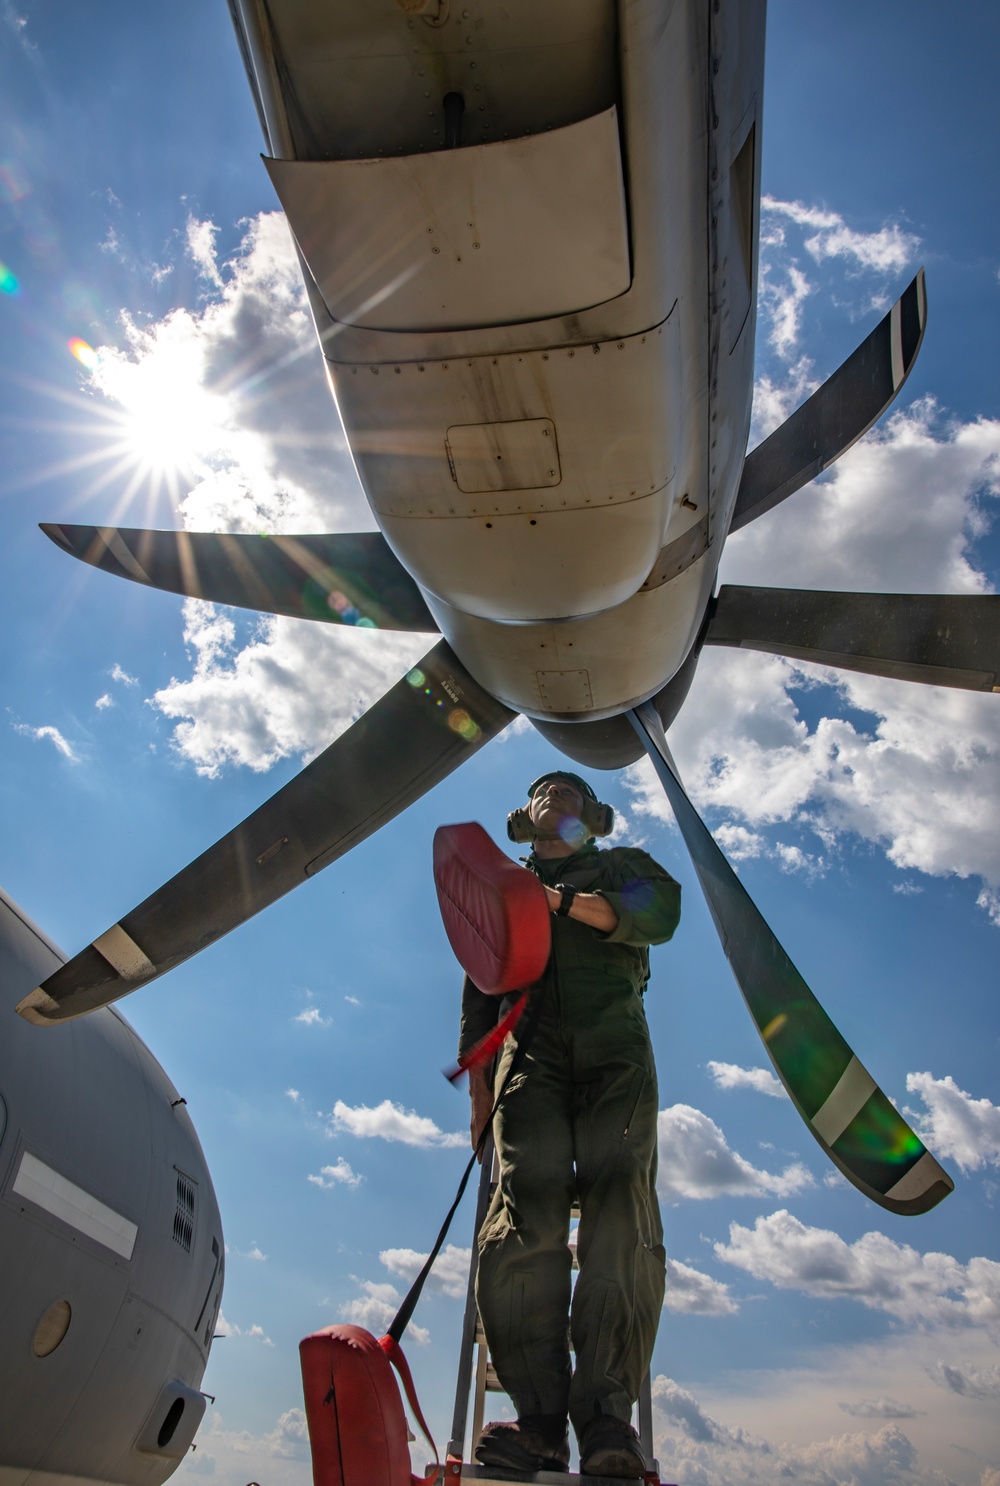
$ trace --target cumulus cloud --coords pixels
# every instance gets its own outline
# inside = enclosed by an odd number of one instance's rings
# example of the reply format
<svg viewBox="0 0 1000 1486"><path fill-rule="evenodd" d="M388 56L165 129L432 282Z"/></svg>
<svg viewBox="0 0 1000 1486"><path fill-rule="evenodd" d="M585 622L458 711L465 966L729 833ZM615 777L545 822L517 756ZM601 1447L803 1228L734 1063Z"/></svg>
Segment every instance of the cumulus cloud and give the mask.
<svg viewBox="0 0 1000 1486"><path fill-rule="evenodd" d="M55 727L51 725L44 725L36 727L19 723L13 725L15 731L24 736L30 737L36 740L49 740L62 756L73 762L79 762L79 757L61 732Z"/></svg>
<svg viewBox="0 0 1000 1486"><path fill-rule="evenodd" d="M946 1477L922 1463L915 1445L894 1422L871 1433L846 1434L806 1444L775 1443L742 1427L724 1424L711 1416L693 1394L673 1380L660 1374L653 1380L654 1440L660 1462L669 1462L669 1475L689 1486L772 1486L776 1479L794 1486L946 1486Z"/></svg>
<svg viewBox="0 0 1000 1486"><path fill-rule="evenodd" d="M916 1115L922 1137L943 1157L955 1159L963 1171L974 1170L986 1165L1000 1166L1000 1108L987 1098L975 1099L959 1087L951 1075L938 1079L927 1072L908 1074L906 1083L907 1091L920 1096L926 1107L925 1113Z"/></svg>
<svg viewBox="0 0 1000 1486"><path fill-rule="evenodd" d="M676 1381L663 1375L657 1375L652 1381L651 1389L653 1405L665 1416L678 1425L688 1438L697 1442L727 1445L754 1445L753 1438L741 1429L732 1429L719 1423L708 1415L693 1394L679 1385ZM761 1440L756 1447L766 1453L767 1447Z"/></svg>
<svg viewBox="0 0 1000 1486"><path fill-rule="evenodd" d="M467 1291L471 1249L448 1244L440 1252L429 1275L426 1289L454 1298L465 1298ZM380 1262L392 1273L411 1283L416 1277L429 1255L411 1249L395 1248L382 1251L379 1255Z"/></svg>
<svg viewBox="0 0 1000 1486"><path fill-rule="evenodd" d="M233 1470L233 1479L241 1479L252 1472L254 1460L265 1459L271 1462L270 1478L282 1485L292 1481L306 1483L308 1475L296 1471L292 1474L281 1473L281 1463L308 1462L310 1458L307 1422L302 1408L294 1407L282 1413L272 1428L258 1435L246 1430L232 1431L225 1428L222 1416L212 1409L197 1436L198 1454L193 1458L189 1456L181 1470L189 1474L214 1475L216 1466L229 1467ZM208 1470L202 1463L206 1458L213 1463Z"/></svg>
<svg viewBox="0 0 1000 1486"><path fill-rule="evenodd" d="M390 1283L354 1278L362 1294L342 1305L340 1316L347 1322L361 1326L377 1335L384 1333L396 1314L402 1298L398 1290ZM406 1329L406 1335L417 1343L426 1344L430 1339L430 1331L411 1322Z"/></svg>
<svg viewBox="0 0 1000 1486"><path fill-rule="evenodd" d="M983 1257L973 1257L966 1265L946 1253L921 1253L908 1245L898 1244L879 1231L868 1232L851 1245L833 1231L807 1226L784 1209L757 1219L753 1230L732 1222L728 1242L714 1245L717 1258L779 1288L794 1290L822 1299L850 1298L913 1326L965 1327L1000 1323L1000 1264Z"/></svg>
<svg viewBox="0 0 1000 1486"><path fill-rule="evenodd" d="M228 1321L220 1309L215 1328L215 1335L223 1337L242 1337L252 1340L256 1340L268 1347L273 1347L274 1343L259 1324L253 1323L248 1327L242 1327L235 1323Z"/></svg>
<svg viewBox="0 0 1000 1486"><path fill-rule="evenodd" d="M875 844L902 871L979 878L979 903L1000 924L1000 742L997 731L997 698L984 694L928 687L797 663L776 657L721 649L705 652L687 703L671 730L671 742L687 786L698 806L724 812L737 854L762 850L753 837L784 822L815 834L827 851L849 838ZM980 420L940 427L935 408L926 401L891 419L885 431L868 437L836 466L829 481L736 535L727 547L722 571L725 581L785 585L791 572L801 587L875 591L981 593L989 586L971 559L971 535L1000 491L1000 421ZM643 761L626 775L637 809L670 821L669 808L649 766ZM822 688L820 715L808 724L799 711L798 696Z"/></svg>
<svg viewBox="0 0 1000 1486"><path fill-rule="evenodd" d="M110 671L111 679L128 687L132 687L138 685L138 678L134 677L129 674L116 662Z"/></svg>
<svg viewBox="0 0 1000 1486"><path fill-rule="evenodd" d="M713 1316L733 1314L740 1308L732 1297L727 1285L686 1264L667 1258L666 1263L666 1284L663 1308L674 1313Z"/></svg>
<svg viewBox="0 0 1000 1486"><path fill-rule="evenodd" d="M226 264L217 262L214 222L188 221L186 247L202 275L207 298L198 310L178 309L148 326L123 317L123 348L103 346L90 378L97 432L105 438L106 471L95 476L97 484L127 479L125 500L145 481L165 483L186 529L245 532L371 529L374 523L361 491L325 379L293 247L283 215L271 212L252 219L238 251ZM233 764L263 771L290 754L309 758L337 736L425 651L426 636L328 633L322 626L280 619L264 619L248 634L205 603L185 604L185 637L192 663L191 675L175 677L151 699L154 706L175 723L174 742L177 751L206 776ZM131 682L117 666L114 679Z"/></svg>
<svg viewBox="0 0 1000 1486"><path fill-rule="evenodd" d="M308 1026L328 1027L331 1023L331 1019L322 1015L317 1007L307 1007L291 1019L295 1022Z"/></svg>
<svg viewBox="0 0 1000 1486"><path fill-rule="evenodd" d="M913 262L920 245L919 237L902 229L898 224L887 224L873 233L850 228L839 213L796 202L783 201L766 195L761 202L762 212L788 221L811 231L812 235L805 239L804 247L817 262L833 258L845 259L854 267L883 273L900 272Z"/></svg>
<svg viewBox="0 0 1000 1486"><path fill-rule="evenodd" d="M706 1066L718 1088L724 1090L747 1088L772 1097L781 1098L787 1097L784 1087L770 1070L760 1067L745 1068L734 1064L710 1060Z"/></svg>
<svg viewBox="0 0 1000 1486"><path fill-rule="evenodd" d="M800 1162L791 1163L782 1173L772 1173L756 1168L742 1156L730 1149L721 1129L708 1115L686 1104L677 1104L659 1112L658 1137L659 1161L657 1191L667 1201L725 1196L789 1195L813 1184L813 1177Z"/></svg>
<svg viewBox="0 0 1000 1486"><path fill-rule="evenodd" d="M110 694L105 693L95 700L94 706L98 710L104 710L114 705Z"/></svg>
<svg viewBox="0 0 1000 1486"><path fill-rule="evenodd" d="M387 1100L374 1107L362 1106L350 1107L340 1100L335 1104L330 1120L331 1133L345 1132L360 1138L378 1138L417 1147L461 1147L467 1143L468 1135L462 1132L449 1133L441 1131L434 1121Z"/></svg>
<svg viewBox="0 0 1000 1486"><path fill-rule="evenodd" d="M187 679L174 678L153 696L154 705L168 718L178 719L173 745L202 775L214 777L227 765L241 765L262 773L284 757L298 754L308 761L341 734L427 650L427 637L338 630L308 621L277 617L259 620L248 642L241 638L229 614L204 601L190 599L184 603L184 640L193 659L193 674Z"/></svg>
<svg viewBox="0 0 1000 1486"><path fill-rule="evenodd" d="M301 1100L301 1092L291 1087L285 1090L285 1095L294 1103L299 1103Z"/></svg>
<svg viewBox="0 0 1000 1486"><path fill-rule="evenodd" d="M915 1418L921 1416L923 1411L906 1404L881 1395L873 1399L865 1399L855 1402L839 1402L838 1407L843 1411L855 1417L874 1419L894 1419Z"/></svg>
<svg viewBox="0 0 1000 1486"><path fill-rule="evenodd" d="M357 1187L364 1179L362 1175L356 1174L345 1158L339 1157L335 1164L322 1167L318 1175L308 1174L307 1181L323 1189L333 1189L339 1186Z"/></svg>
<svg viewBox="0 0 1000 1486"><path fill-rule="evenodd" d="M1000 1365L973 1368L950 1364L942 1360L937 1360L927 1370L934 1381L954 1393L968 1397L987 1400L1000 1397Z"/></svg>
<svg viewBox="0 0 1000 1486"><path fill-rule="evenodd" d="M671 744L696 804L718 812L712 825L733 861L768 857L793 870L821 871L829 857L854 840L876 845L900 871L977 878L977 902L1000 925L1000 756L996 697L895 682L747 652L706 650L684 709L671 730ZM978 594L992 590L975 546L994 518L1000 486L1000 419L950 417L929 396L897 411L868 435L814 484L728 540L720 574L723 582L852 591ZM764 438L815 388L821 378L802 348L814 310L843 314L852 297L913 266L918 240L897 225L861 234L825 208L770 200L763 214L759 345L764 353L755 395L754 435ZM637 812L671 818L651 769L643 762L627 776ZM808 696L808 723L799 698ZM910 875L906 891L920 890Z"/></svg>
<svg viewBox="0 0 1000 1486"><path fill-rule="evenodd" d="M215 287L221 289L223 284L217 261L215 240L219 230L217 225L208 220L200 221L190 216L186 224L185 241L188 254L198 269L200 274Z"/></svg>

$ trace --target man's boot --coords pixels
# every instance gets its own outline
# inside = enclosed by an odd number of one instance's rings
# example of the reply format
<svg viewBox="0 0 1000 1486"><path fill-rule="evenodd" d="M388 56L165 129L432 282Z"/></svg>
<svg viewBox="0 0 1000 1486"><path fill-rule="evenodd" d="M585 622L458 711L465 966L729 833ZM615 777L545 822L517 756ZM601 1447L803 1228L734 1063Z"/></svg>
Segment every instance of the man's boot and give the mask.
<svg viewBox="0 0 1000 1486"><path fill-rule="evenodd" d="M581 1474L629 1480L643 1480L646 1470L645 1458L637 1433L631 1425L611 1415L603 1415L590 1419L579 1438Z"/></svg>
<svg viewBox="0 0 1000 1486"><path fill-rule="evenodd" d="M538 1471L568 1472L570 1457L566 1417L552 1415L523 1416L515 1422L499 1421L488 1423L484 1428L474 1452L478 1464L531 1474Z"/></svg>

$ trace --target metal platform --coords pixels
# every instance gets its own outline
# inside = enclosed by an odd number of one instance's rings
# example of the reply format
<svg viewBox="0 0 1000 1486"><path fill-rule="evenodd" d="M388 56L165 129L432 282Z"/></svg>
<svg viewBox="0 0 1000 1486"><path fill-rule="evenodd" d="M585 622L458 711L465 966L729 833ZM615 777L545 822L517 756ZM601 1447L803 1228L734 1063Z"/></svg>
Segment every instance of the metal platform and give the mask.
<svg viewBox="0 0 1000 1486"><path fill-rule="evenodd" d="M532 1486L628 1486L620 1478L545 1471L529 1474L497 1472L497 1468L463 1464L460 1474L445 1475L442 1481L465 1481L481 1483L481 1486L510 1486L513 1482L528 1483Z"/></svg>

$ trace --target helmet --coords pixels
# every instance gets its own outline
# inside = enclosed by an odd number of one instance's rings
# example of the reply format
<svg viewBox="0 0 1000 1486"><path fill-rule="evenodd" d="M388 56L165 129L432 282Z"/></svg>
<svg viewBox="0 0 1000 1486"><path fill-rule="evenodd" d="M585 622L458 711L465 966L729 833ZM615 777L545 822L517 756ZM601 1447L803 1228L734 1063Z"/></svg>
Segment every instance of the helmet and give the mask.
<svg viewBox="0 0 1000 1486"><path fill-rule="evenodd" d="M566 781L579 791L582 797L581 823L587 832L587 840L591 841L597 836L608 836L614 827L614 810L608 805L600 802L592 787L580 776L570 771L556 769L548 771L532 782L527 791L529 802L541 786L554 779ZM526 808L514 810L508 817L507 829L509 840L520 843L541 839L549 839L551 834L539 832Z"/></svg>

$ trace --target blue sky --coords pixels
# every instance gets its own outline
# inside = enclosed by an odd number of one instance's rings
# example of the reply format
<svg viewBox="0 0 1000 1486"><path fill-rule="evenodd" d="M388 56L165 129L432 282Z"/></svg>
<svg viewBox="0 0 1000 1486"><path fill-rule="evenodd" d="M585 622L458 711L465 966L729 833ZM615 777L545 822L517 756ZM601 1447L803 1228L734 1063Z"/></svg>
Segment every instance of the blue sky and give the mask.
<svg viewBox="0 0 1000 1486"><path fill-rule="evenodd" d="M274 791L427 648L419 639L324 630L190 606L71 564L36 531L40 519L242 529L351 530L372 525L343 450L283 227L261 163L258 129L224 5L15 4L0 2L0 440L0 761L0 882L68 952L77 950ZM674 943L655 952L649 1012L660 1071L663 1203L672 1278L654 1360L660 1453L666 1479L737 1486L782 1472L795 1482L1000 1484L1000 1267L995 1234L1000 1136L996 959L1000 930L1000 698L932 691L723 651L707 656L671 740L692 793L803 974L889 1094L910 1109L956 1180L956 1193L926 1219L891 1219L836 1179L785 1100L769 1095L763 1057L665 808L643 770L598 781L639 839L684 883L684 919ZM204 1385L218 1400L180 1477L295 1486L308 1480L295 1345L315 1326L354 1316L378 1330L434 1233L460 1174L467 1101L438 1071L454 1054L459 978L435 911L430 840L441 821L479 818L494 835L552 753L530 729L515 729L344 861L124 1007L186 1097L215 1176L229 1249L225 1339L216 1343ZM806 6L772 0L764 123L764 230L756 435L767 431L850 352L923 262L931 309L925 345L892 419L821 481L734 539L722 569L728 581L908 591L993 591L1000 577L995 501L1000 490L1000 219L992 140L1000 15L987 3ZM465 1256L454 1252L420 1308L410 1358L438 1441L448 1438ZM103 350L92 374L68 353L72 336ZM466 1251L473 1217L467 1202L450 1240Z"/></svg>

